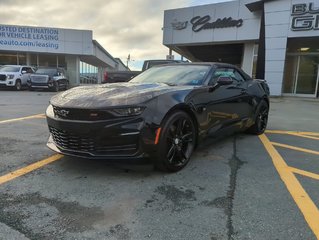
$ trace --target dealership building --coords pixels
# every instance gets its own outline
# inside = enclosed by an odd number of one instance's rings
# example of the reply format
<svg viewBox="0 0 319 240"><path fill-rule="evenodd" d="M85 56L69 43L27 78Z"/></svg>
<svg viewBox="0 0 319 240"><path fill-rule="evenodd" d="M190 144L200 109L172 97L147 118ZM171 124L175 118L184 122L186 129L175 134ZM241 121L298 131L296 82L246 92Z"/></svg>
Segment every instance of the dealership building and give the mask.
<svg viewBox="0 0 319 240"><path fill-rule="evenodd" d="M128 70L119 59L113 57L95 40L93 40L93 33L89 30L82 30L55 28L5 25L0 25L0 65L28 65L38 67L44 66L49 67L57 67L65 69L71 85L76 85L88 83L96 83L101 82L104 72L109 69L114 70Z"/></svg>
<svg viewBox="0 0 319 240"><path fill-rule="evenodd" d="M253 77L267 79L272 96L291 96L318 97L319 67L319 0L236 0L227 2L164 11L163 44L169 48L193 61L207 61L231 63L241 67Z"/></svg>

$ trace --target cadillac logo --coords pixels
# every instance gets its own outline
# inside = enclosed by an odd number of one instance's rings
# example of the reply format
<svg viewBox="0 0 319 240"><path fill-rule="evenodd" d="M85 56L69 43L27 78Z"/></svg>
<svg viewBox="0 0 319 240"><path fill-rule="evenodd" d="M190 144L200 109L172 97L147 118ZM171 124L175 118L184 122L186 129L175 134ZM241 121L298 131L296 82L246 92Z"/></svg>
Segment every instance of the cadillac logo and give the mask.
<svg viewBox="0 0 319 240"><path fill-rule="evenodd" d="M186 28L188 23L188 21L182 22L178 22L175 18L174 22L171 23L171 24L173 28L173 29L178 30L182 30Z"/></svg>

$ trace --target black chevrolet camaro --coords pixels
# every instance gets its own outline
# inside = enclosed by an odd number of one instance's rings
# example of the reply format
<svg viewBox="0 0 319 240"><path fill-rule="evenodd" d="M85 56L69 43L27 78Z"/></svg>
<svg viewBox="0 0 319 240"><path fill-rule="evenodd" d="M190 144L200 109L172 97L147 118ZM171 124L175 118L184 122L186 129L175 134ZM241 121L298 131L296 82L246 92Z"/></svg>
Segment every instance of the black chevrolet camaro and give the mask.
<svg viewBox="0 0 319 240"><path fill-rule="evenodd" d="M156 66L142 73L127 83L114 83L101 85L76 87L54 96L51 100L46 112L50 135L47 145L53 150L66 155L89 158L108 159L151 159L157 168L167 171L177 171L183 168L189 161L193 151L205 136L209 135L232 131L245 131L255 134L260 134L264 132L267 124L269 108L269 89L267 83L263 80L253 80L239 68L230 64L214 63L185 63L179 64Z"/></svg>

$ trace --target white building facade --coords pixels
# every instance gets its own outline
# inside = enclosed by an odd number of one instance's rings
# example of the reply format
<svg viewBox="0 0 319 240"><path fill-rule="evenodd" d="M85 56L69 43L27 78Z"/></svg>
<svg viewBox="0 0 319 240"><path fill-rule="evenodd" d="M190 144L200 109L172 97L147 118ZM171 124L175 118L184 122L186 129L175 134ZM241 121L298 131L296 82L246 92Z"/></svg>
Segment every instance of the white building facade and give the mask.
<svg viewBox="0 0 319 240"><path fill-rule="evenodd" d="M59 67L65 69L71 85L78 85L82 83L96 83L101 82L105 69L117 69L121 70L125 68L120 62L115 59L96 41L92 37L93 33L89 30L82 30L55 28L7 25L0 25L0 65L6 65L11 64L16 65L28 65L38 67L44 66L51 67Z"/></svg>
<svg viewBox="0 0 319 240"><path fill-rule="evenodd" d="M178 9L166 10L164 14L163 44L171 49L193 61L218 61L231 63L240 66L249 74L253 76L263 76L268 82L271 91L271 95L276 96L287 95L309 97L318 97L319 71L319 2L315 0L235 0L235 1Z"/></svg>

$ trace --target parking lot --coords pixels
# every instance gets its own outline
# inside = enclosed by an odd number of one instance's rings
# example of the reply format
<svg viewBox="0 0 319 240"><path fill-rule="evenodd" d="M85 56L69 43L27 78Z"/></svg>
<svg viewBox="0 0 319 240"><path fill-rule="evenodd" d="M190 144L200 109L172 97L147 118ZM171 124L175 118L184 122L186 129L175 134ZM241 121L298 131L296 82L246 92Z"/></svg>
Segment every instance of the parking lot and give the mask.
<svg viewBox="0 0 319 240"><path fill-rule="evenodd" d="M207 139L195 152L189 165L180 172L171 174L155 171L151 165L121 163L65 157L54 153L45 146L49 135L44 114L49 100L55 93L48 92L8 91L0 91L0 239L179 239L207 239L211 240L228 239L297 239L319 239L319 100L291 98L272 98L271 103L269 121L267 132L260 136L240 134L219 139Z"/></svg>

